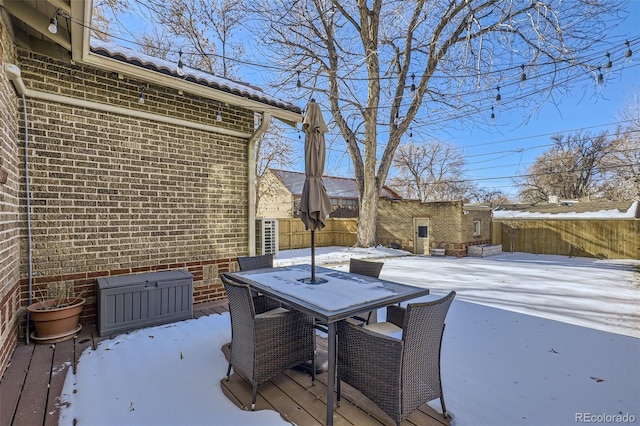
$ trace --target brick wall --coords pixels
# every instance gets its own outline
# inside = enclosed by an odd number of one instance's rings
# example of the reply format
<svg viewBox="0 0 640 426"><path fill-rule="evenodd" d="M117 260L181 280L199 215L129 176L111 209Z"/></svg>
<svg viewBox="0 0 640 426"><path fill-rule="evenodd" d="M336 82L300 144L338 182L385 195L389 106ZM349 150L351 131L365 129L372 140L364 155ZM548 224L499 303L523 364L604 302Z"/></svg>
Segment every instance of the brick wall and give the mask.
<svg viewBox="0 0 640 426"><path fill-rule="evenodd" d="M431 248L445 248L446 255L459 256L465 256L468 245L489 243L490 235L491 212L473 212L464 210L462 201L423 203L417 200L399 200L393 201L385 199L379 199L377 234L379 242L384 245L395 243L408 250L414 252L414 218L429 218L429 241ZM477 236L473 236L473 219L481 220L482 233Z"/></svg>
<svg viewBox="0 0 640 426"><path fill-rule="evenodd" d="M28 99L31 145L30 158L34 290L35 296L65 292L88 297L81 321L95 321L95 279L103 276L182 268L194 274L194 303L217 299L224 295L218 274L237 269L236 256L248 254L247 178L247 141L241 138L157 121L36 99ZM19 51L22 74L28 89L167 116L248 133L254 130L253 112L223 105L170 89L158 87L84 66L63 64L57 60L26 51ZM27 262L24 256L21 265L21 299L24 306L27 296ZM139 104L140 88L145 85L145 104ZM218 108L222 109L222 122L216 119Z"/></svg>
<svg viewBox="0 0 640 426"><path fill-rule="evenodd" d="M3 63L15 63L15 51L2 19L0 20L0 170L7 171L7 182L0 185L0 378L3 373L17 342L19 317L17 313L19 305L19 290L20 232L18 218L19 201L18 196L20 173L23 168L20 162L19 151L22 144L18 136L19 121L18 108L20 104L12 85L4 72Z"/></svg>

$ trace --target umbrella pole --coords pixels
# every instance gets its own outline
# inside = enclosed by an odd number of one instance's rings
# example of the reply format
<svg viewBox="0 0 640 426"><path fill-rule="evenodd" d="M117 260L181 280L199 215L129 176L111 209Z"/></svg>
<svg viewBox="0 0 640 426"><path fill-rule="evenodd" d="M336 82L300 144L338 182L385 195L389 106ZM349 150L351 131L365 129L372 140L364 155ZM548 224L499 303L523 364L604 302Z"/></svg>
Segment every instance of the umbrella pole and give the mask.
<svg viewBox="0 0 640 426"><path fill-rule="evenodd" d="M311 281L313 283L315 283L315 231L311 229L311 258L312 262Z"/></svg>

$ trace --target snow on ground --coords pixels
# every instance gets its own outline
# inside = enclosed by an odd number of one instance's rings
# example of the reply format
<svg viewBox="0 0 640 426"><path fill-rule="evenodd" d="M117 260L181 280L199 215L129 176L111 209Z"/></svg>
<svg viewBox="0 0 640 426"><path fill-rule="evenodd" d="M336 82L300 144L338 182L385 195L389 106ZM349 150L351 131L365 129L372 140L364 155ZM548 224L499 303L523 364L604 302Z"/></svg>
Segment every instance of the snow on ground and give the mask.
<svg viewBox="0 0 640 426"><path fill-rule="evenodd" d="M428 287L433 293L426 298L436 298L452 289L459 293L449 312L443 344L442 377L447 407L454 416L453 425L549 425L573 425L577 423L640 423L640 296L639 261L609 261L516 253L480 258L463 258L412 256L395 249L316 248L317 264L346 270L348 257L385 258L381 278ZM80 358L76 374L68 371L62 395L60 425L105 425L204 425L287 424L277 413L268 411L248 412L240 410L224 396L219 381L225 376L227 364L220 348L231 339L229 315L223 314L140 330L101 342L96 350L87 349ZM279 252L275 266L297 263L309 263L309 249ZM429 404L440 411L438 400ZM379 310L379 320L384 320L384 310Z"/></svg>

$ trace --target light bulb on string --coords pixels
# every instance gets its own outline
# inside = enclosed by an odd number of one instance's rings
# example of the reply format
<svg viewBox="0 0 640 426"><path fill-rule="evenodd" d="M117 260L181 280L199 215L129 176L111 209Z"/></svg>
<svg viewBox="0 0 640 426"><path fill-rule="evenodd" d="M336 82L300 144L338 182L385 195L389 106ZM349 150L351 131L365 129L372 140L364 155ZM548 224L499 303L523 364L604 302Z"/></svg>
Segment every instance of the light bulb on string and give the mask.
<svg viewBox="0 0 640 426"><path fill-rule="evenodd" d="M495 100L497 105L500 105L501 101L500 86L498 86L496 87L497 91L497 94Z"/></svg>
<svg viewBox="0 0 640 426"><path fill-rule="evenodd" d="M56 10L56 12L52 17L48 26L48 31L53 34L56 34L58 30L57 19L58 12Z"/></svg>
<svg viewBox="0 0 640 426"><path fill-rule="evenodd" d="M604 77L602 73L601 67L599 67L597 68L596 81L596 85L599 87L603 87L604 85Z"/></svg>
<svg viewBox="0 0 640 426"><path fill-rule="evenodd" d="M182 61L182 57L183 53L181 49L179 52L179 61L178 61L176 73L181 77L185 75L183 67L184 67L184 65Z"/></svg>
<svg viewBox="0 0 640 426"><path fill-rule="evenodd" d="M495 122L495 117L494 108L492 105L491 109L491 113L490 118L492 123Z"/></svg>
<svg viewBox="0 0 640 426"><path fill-rule="evenodd" d="M527 77L525 71L525 66L523 63L521 66L520 85L522 87L523 87L527 79Z"/></svg>
<svg viewBox="0 0 640 426"><path fill-rule="evenodd" d="M612 68L611 56L609 52L606 53L607 61L605 65L605 69L607 73L610 73Z"/></svg>
<svg viewBox="0 0 640 426"><path fill-rule="evenodd" d="M144 104L145 102L145 95L144 93L146 88L145 86L141 86L140 91L140 95L138 101L139 104Z"/></svg>
<svg viewBox="0 0 640 426"><path fill-rule="evenodd" d="M415 74L412 73L411 77L412 81L412 84L410 89L412 93L416 91L415 78Z"/></svg>
<svg viewBox="0 0 640 426"><path fill-rule="evenodd" d="M630 62L632 61L632 55L633 53L631 49L630 48L630 43L627 39L625 42L627 49L625 53L625 62L629 63Z"/></svg>
<svg viewBox="0 0 640 426"><path fill-rule="evenodd" d="M296 85L299 88L301 88L302 84L300 78L301 71L299 70L297 71L298 77Z"/></svg>

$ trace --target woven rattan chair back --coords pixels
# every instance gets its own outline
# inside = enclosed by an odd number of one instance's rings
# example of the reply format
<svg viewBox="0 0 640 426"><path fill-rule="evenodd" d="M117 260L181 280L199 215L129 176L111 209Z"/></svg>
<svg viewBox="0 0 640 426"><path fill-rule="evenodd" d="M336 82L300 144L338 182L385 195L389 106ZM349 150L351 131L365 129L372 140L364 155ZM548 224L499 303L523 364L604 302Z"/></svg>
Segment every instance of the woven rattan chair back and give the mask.
<svg viewBox="0 0 640 426"><path fill-rule="evenodd" d="M338 323L338 401L340 398L340 381L345 381L368 397L392 418L398 425L420 406L436 398L440 398L444 417L447 415L441 383L440 364L440 356L445 317L456 294L452 291L446 296L437 300L423 303L408 304L407 310L394 306L388 308L401 312L403 329L402 340L396 339L379 334L345 321Z"/></svg>
<svg viewBox="0 0 640 426"><path fill-rule="evenodd" d="M442 389L440 367L441 348L445 325L445 319L451 304L455 296L455 292L451 291L447 296L432 302L412 304L408 304L404 320L403 333L404 347L402 363L405 367L402 372L402 413L410 413L426 402L437 398L441 399L444 415L446 415L446 409Z"/></svg>
<svg viewBox="0 0 640 426"><path fill-rule="evenodd" d="M374 262L351 258L349 272L365 275L373 277L378 278L384 264L381 262Z"/></svg>
<svg viewBox="0 0 640 426"><path fill-rule="evenodd" d="M272 311L280 305L274 303L273 299L262 296L252 297L249 286L237 282L224 273L221 278L228 296L232 335L231 350L227 376L227 381L232 369L251 382L253 389L251 408L255 408L258 385L288 369L314 359L314 348L315 350L313 319L297 311L281 309ZM315 369L315 360L312 365ZM316 379L314 374L312 380Z"/></svg>
<svg viewBox="0 0 640 426"><path fill-rule="evenodd" d="M264 254L266 255L252 256L238 257L238 261L239 267L241 271L246 271L255 269L268 268L273 268L273 254Z"/></svg>

